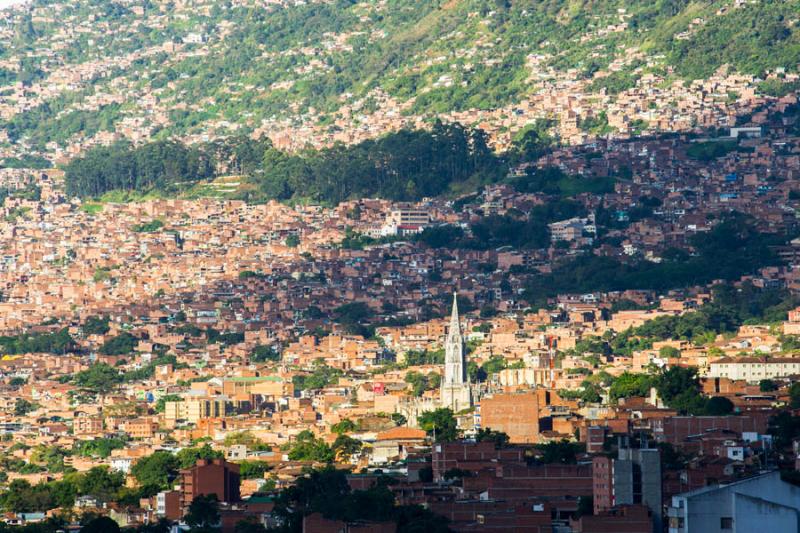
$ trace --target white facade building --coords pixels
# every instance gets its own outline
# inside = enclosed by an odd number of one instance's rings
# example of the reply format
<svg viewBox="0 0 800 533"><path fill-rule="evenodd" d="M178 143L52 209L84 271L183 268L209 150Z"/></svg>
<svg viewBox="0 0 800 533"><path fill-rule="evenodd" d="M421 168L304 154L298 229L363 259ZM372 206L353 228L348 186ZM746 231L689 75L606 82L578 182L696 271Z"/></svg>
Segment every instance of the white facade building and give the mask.
<svg viewBox="0 0 800 533"><path fill-rule="evenodd" d="M780 473L776 471L724 485L706 487L674 496L668 511L669 521L669 533L711 533L796 532L800 530L800 488L780 480Z"/></svg>
<svg viewBox="0 0 800 533"><path fill-rule="evenodd" d="M708 377L717 378L727 378L733 380L744 380L750 382L757 382L761 380L785 377L795 375L800 375L800 358L783 357L779 358L757 357L743 357L735 358L725 357L710 363Z"/></svg>

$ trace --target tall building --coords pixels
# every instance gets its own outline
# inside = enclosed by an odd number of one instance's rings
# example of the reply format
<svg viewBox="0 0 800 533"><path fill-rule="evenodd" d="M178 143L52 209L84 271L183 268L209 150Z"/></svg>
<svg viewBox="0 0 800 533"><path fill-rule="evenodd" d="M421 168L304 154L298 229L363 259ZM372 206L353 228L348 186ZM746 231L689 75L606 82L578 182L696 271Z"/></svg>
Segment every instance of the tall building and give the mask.
<svg viewBox="0 0 800 533"><path fill-rule="evenodd" d="M180 471L181 489L181 506L185 511L194 499L200 495L216 495L218 501L231 503L240 501L240 483L239 464L230 463L222 459L205 460L200 458L193 467Z"/></svg>
<svg viewBox="0 0 800 533"><path fill-rule="evenodd" d="M662 531L662 482L659 450L644 448L639 449L620 446L617 460L604 456L596 456L593 460L593 491L594 513L598 515L618 506L643 504L651 509L653 521L653 532Z"/></svg>
<svg viewBox="0 0 800 533"><path fill-rule="evenodd" d="M441 407L449 408L456 412L472 407L472 396L467 377L464 339L462 334L457 302L457 295L454 294L453 304L450 323L445 343L445 368L440 393Z"/></svg>

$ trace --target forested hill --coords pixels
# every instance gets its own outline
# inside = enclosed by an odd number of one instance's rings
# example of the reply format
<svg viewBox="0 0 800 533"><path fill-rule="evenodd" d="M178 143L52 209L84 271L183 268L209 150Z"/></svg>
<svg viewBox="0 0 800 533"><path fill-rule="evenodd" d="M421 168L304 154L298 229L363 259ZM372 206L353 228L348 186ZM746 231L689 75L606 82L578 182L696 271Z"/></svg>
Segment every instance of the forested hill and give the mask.
<svg viewBox="0 0 800 533"><path fill-rule="evenodd" d="M94 148L65 166L67 194L85 197L97 197L109 192L175 194L223 172L232 172L244 176L247 183L239 192L239 197L250 200L304 198L319 202L337 203L351 198L377 196L398 200L415 200L427 196L436 196L463 185L475 185L504 178L508 163L490 150L482 130L468 130L457 124L436 123L430 130L401 131L350 146L340 145L321 150L306 150L298 154L289 154L275 149L267 139L258 141L242 136L229 138L224 141L189 147L173 141L157 141L136 147L123 143ZM506 155L510 159L523 156L515 152ZM538 143L544 148L546 140Z"/></svg>
<svg viewBox="0 0 800 533"><path fill-rule="evenodd" d="M179 137L190 141L299 125L322 126L330 136L374 125L380 112L424 118L451 111L496 109L513 104L549 86L579 82L575 89L614 95L636 85L643 76L655 76L666 85L680 79L708 78L723 64L744 74L761 75L774 70L796 71L800 57L800 0L653 0L389 0L266 1L262 0L33 0L25 7L3 12L0 28L0 128L0 143L43 153L114 133L134 140Z"/></svg>

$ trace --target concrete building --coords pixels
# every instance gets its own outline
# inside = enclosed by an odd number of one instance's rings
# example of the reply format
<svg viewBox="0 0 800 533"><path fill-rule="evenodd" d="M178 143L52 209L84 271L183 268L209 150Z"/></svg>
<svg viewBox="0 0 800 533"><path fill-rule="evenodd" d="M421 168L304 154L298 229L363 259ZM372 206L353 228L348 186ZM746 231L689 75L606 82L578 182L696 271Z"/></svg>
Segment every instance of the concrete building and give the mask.
<svg viewBox="0 0 800 533"><path fill-rule="evenodd" d="M385 222L381 229L381 235L385 236L396 235L408 235L421 232L430 222L430 214L428 211L411 207L403 207L391 210L387 215Z"/></svg>
<svg viewBox="0 0 800 533"><path fill-rule="evenodd" d="M555 222L548 225L551 233L551 242L566 241L574 241L579 239L586 234L592 235L596 234L596 228L592 214L589 218L583 218L577 217L566 220Z"/></svg>
<svg viewBox="0 0 800 533"><path fill-rule="evenodd" d="M631 505L644 504L651 510L654 532L660 532L662 528L662 486L659 449L635 449L620 446L618 453L618 458L614 459L604 456L598 456L593 459L593 491L594 513L599 515L619 505Z"/></svg>
<svg viewBox="0 0 800 533"><path fill-rule="evenodd" d="M669 533L761 532L795 532L800 530L800 488L782 481L778 471L724 485L710 486L673 496L668 512L669 520Z"/></svg>
<svg viewBox="0 0 800 533"><path fill-rule="evenodd" d="M185 420L192 423L197 423L201 420L211 418L220 418L226 416L231 411L232 405L227 397L222 396L215 398L188 398L182 401L171 401L165 402L165 409L164 416L166 421L174 423L179 420Z"/></svg>
<svg viewBox="0 0 800 533"><path fill-rule="evenodd" d="M727 378L733 380L742 380L750 382L758 382L762 380L796 375L800 374L800 358L786 357L775 358L761 357L747 357L731 358L725 357L710 363L710 367L708 376L714 378Z"/></svg>

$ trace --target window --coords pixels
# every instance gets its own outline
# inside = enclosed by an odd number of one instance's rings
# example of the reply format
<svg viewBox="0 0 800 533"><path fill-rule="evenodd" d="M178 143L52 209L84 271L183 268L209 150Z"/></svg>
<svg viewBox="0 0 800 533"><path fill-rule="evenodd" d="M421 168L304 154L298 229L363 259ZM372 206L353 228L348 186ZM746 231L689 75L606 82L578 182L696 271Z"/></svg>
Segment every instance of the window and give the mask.
<svg viewBox="0 0 800 533"><path fill-rule="evenodd" d="M720 522L720 528L724 530L729 530L733 529L733 521L732 517L721 517Z"/></svg>

